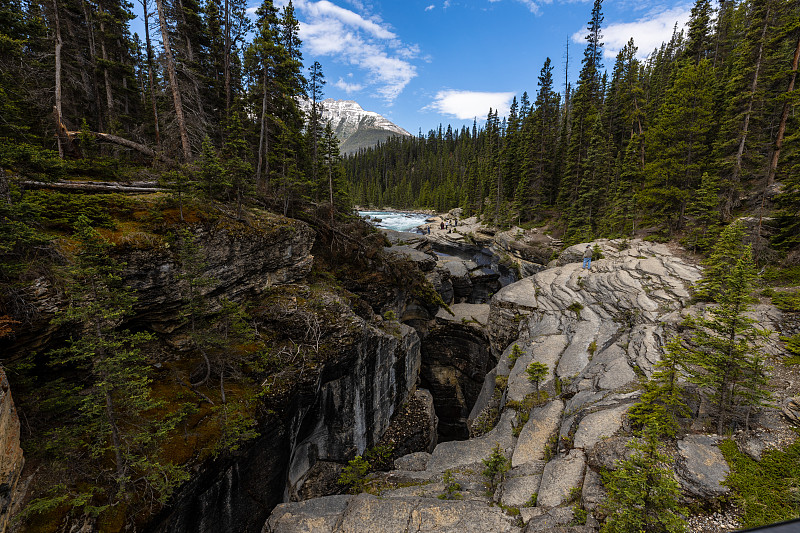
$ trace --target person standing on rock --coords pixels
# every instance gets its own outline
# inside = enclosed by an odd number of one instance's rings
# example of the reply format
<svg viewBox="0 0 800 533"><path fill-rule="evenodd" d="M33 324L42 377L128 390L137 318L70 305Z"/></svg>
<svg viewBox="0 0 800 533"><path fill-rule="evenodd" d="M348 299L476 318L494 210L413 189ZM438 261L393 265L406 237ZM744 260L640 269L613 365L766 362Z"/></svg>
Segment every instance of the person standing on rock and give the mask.
<svg viewBox="0 0 800 533"><path fill-rule="evenodd" d="M591 244L587 244L585 251L583 255L583 264L582 268L590 270L591 266L592 252Z"/></svg>

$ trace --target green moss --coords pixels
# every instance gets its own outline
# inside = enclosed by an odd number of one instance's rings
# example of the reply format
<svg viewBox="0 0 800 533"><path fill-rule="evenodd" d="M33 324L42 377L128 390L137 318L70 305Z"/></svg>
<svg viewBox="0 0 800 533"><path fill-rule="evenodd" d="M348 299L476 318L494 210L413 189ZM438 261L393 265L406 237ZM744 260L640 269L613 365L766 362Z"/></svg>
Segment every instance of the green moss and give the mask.
<svg viewBox="0 0 800 533"><path fill-rule="evenodd" d="M732 440L725 440L720 445L721 450L731 468L731 472L724 483L733 490L733 495L743 513L742 519L744 527L751 528L800 517L800 439L785 450L774 450L764 453L760 461L755 461L747 455L741 452Z"/></svg>

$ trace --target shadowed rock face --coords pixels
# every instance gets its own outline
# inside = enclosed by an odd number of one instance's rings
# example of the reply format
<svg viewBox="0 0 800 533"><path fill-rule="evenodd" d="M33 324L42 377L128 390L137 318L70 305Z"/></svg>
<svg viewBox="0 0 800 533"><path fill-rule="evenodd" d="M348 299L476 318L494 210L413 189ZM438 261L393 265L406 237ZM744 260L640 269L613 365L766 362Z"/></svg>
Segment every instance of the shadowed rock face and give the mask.
<svg viewBox="0 0 800 533"><path fill-rule="evenodd" d="M353 456L376 444L389 425L392 416L408 399L419 372L420 357L419 338L412 328L401 325L394 335L362 322L363 331L348 344L343 341L338 354L322 367L315 381L300 386L284 409L281 417L269 417L260 421L258 438L224 461L204 465L199 474L180 491L170 509L155 521L147 531L155 532L194 531L198 532L237 531L243 532L260 531L272 508L282 501L311 497L338 491L338 467Z"/></svg>
<svg viewBox="0 0 800 533"><path fill-rule="evenodd" d="M15 491L24 463L23 451L20 447L20 424L11 394L9 384L4 371L0 365L0 532L5 532L9 520L11 508L14 503Z"/></svg>
<svg viewBox="0 0 800 533"><path fill-rule="evenodd" d="M468 418L473 405L480 394L486 374L497 362L492 358L488 345L488 339L479 329L458 323L441 323L432 329L422 343L422 364L420 377L422 385L430 390L433 396L436 413L439 419L439 442L469 439Z"/></svg>

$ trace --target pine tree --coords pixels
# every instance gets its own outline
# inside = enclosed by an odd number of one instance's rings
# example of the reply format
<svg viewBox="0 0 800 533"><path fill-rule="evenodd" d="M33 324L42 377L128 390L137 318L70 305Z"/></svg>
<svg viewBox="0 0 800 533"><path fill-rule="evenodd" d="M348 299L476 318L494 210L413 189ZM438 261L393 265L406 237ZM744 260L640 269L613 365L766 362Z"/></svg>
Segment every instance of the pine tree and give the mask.
<svg viewBox="0 0 800 533"><path fill-rule="evenodd" d="M678 383L681 375L685 373L687 357L687 351L682 345L680 337L675 337L666 344L664 354L659 362L655 366L655 370L645 385L645 389L640 399L629 411L629 418L631 422L642 428L647 428L657 437L674 437L679 428L678 418L688 416L689 412L683 397L682 390Z"/></svg>
<svg viewBox="0 0 800 533"><path fill-rule="evenodd" d="M658 440L654 433L645 429L643 438L631 441L629 445L634 451L632 457L618 464L618 469L604 473L603 482L608 493L604 508L608 518L601 529L601 533L630 533L634 532L661 533L678 533L686 530L686 524L682 516L686 511L679 506L680 486L670 469L663 466L670 459L658 449Z"/></svg>
<svg viewBox="0 0 800 533"><path fill-rule="evenodd" d="M318 201L326 187L324 181L320 182L321 169L320 146L324 131L324 127L321 119L323 110L321 101L323 94L323 87L326 83L320 62L316 61L309 68L308 86L307 90L311 104L306 127L306 144L309 155L308 170L316 191L316 200ZM330 202L333 203L331 188Z"/></svg>
<svg viewBox="0 0 800 533"><path fill-rule="evenodd" d="M746 408L748 417L751 409L762 404L771 395L766 388L767 383L765 357L759 350L760 342L769 332L755 328L755 321L746 315L752 298L753 283L757 276L749 245L742 250L737 238L742 234L741 224L737 222L727 227L723 232L711 256L715 263L704 274L702 288L714 297L716 304L705 314L690 317L687 322L693 329L689 361L689 380L698 385L716 409L717 433L722 434L730 418L741 407Z"/></svg>
<svg viewBox="0 0 800 533"><path fill-rule="evenodd" d="M699 184L702 172L707 166L711 144L712 107L711 88L708 82L711 77L711 63L704 59L699 64L687 63L677 72L673 86L668 90L663 103L647 136L648 162L645 169L646 179L642 199L644 206L650 209L656 221L666 222L669 230L680 229L683 225L685 210L692 192Z"/></svg>

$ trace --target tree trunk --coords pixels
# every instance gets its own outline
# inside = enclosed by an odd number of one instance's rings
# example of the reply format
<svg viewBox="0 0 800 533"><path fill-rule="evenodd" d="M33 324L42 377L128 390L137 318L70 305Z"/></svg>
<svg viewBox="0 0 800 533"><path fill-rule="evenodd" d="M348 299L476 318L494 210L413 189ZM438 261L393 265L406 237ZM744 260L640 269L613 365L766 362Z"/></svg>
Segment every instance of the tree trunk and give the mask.
<svg viewBox="0 0 800 533"><path fill-rule="evenodd" d="M224 13L225 33L224 44L225 48L224 55L224 72L225 94L225 114L226 120L230 118L231 91L230 58L231 41L230 22L230 0L225 0L224 5Z"/></svg>
<svg viewBox="0 0 800 533"><path fill-rule="evenodd" d="M161 151L161 147L160 132L158 116L153 65L153 53L149 31L149 11L147 5L147 0L141 0L144 14L145 41L146 45L148 73L149 89L152 105L157 150Z"/></svg>
<svg viewBox="0 0 800 533"><path fill-rule="evenodd" d="M774 149L768 171L766 183L767 187L771 186L774 182L775 175L781 151L789 113L790 105L788 97L784 103ZM787 92L787 96L793 92L797 76L798 68L798 61L800 58L800 36L798 39L794 53L792 67L792 74Z"/></svg>
<svg viewBox="0 0 800 533"><path fill-rule="evenodd" d="M95 136L101 140L107 141L139 152L145 155L172 163L171 159L142 144L117 136L100 132L88 132L92 135ZM65 131L62 133L69 137L76 137L80 135L81 131Z"/></svg>
<svg viewBox="0 0 800 533"><path fill-rule="evenodd" d="M109 73L107 65L109 61L105 44L105 38L100 39L101 48L101 52L104 63L103 70L104 81L106 96L106 103L109 126L113 120L114 114L113 96ZM105 24L103 23L101 17L100 29L102 35L105 35Z"/></svg>
<svg viewBox="0 0 800 533"><path fill-rule="evenodd" d="M61 33L57 0L53 0L55 31L55 48L54 52L55 58L55 99L54 110L56 125L56 134L59 156L62 160L64 155L61 137L62 125L62 109L61 62L61 52L63 44Z"/></svg>
<svg viewBox="0 0 800 533"><path fill-rule="evenodd" d="M734 169L733 181L738 182L741 172L743 154L748 133L750 119L752 114L755 97L762 60L765 37L769 21L769 8L768 6L765 14L763 26L759 43L754 75L750 90L750 93L747 110L745 114L744 123L739 144L736 155L736 163Z"/></svg>
<svg viewBox="0 0 800 533"><path fill-rule="evenodd" d="M163 0L156 0L157 7L162 35L165 57L169 80L172 92L174 105L179 129L184 160L187 162L191 160L191 151L181 99L180 91L178 85L173 58L170 46L168 29L164 12Z"/></svg>
<svg viewBox="0 0 800 533"><path fill-rule="evenodd" d="M264 79L264 88L262 104L261 125L261 130L259 144L259 159L257 167L256 182L261 189L266 189L266 184L269 178L269 129L267 113L268 101L268 82L269 78L267 73L267 69L265 66ZM264 178L262 183L262 163L264 166Z"/></svg>
<svg viewBox="0 0 800 533"><path fill-rule="evenodd" d="M92 69L91 77L92 81L92 87L94 95L97 114L97 129L104 130L104 124L102 112L102 105L97 78L97 67L96 60L97 56L94 29L88 5L85 0L82 3L83 12L88 34L89 42L90 62Z"/></svg>

